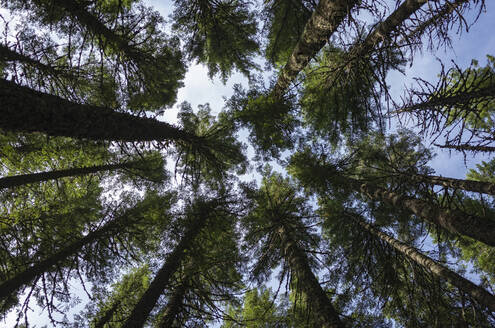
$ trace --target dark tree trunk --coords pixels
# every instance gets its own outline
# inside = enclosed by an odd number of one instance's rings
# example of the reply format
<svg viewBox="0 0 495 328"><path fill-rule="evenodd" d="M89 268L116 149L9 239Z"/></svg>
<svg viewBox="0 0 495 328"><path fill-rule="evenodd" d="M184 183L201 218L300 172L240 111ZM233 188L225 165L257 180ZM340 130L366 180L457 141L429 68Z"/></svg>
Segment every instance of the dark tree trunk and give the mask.
<svg viewBox="0 0 495 328"><path fill-rule="evenodd" d="M349 51L352 57L358 58L368 53L380 42L390 38L391 33L399 28L404 22L404 21L410 17L425 4L429 1L426 0L406 0L382 22L377 25L366 38L363 42L359 44Z"/></svg>
<svg viewBox="0 0 495 328"><path fill-rule="evenodd" d="M481 287L475 284L447 268L421 253L417 249L397 240L375 228L369 224L360 219L355 218L361 227L387 243L405 256L409 258L435 275L446 280L450 283L455 286L481 304L485 306L492 311L495 312L495 296L491 294Z"/></svg>
<svg viewBox="0 0 495 328"><path fill-rule="evenodd" d="M308 63L323 47L350 11L358 2L357 0L320 0L314 12L307 23L303 32L284 68L283 68L273 89L273 95L276 97L281 97L300 72Z"/></svg>
<svg viewBox="0 0 495 328"><path fill-rule="evenodd" d="M495 152L495 147L485 146L478 146L465 144L459 145L444 145L434 144L440 148L447 149L452 149L460 151L484 152Z"/></svg>
<svg viewBox="0 0 495 328"><path fill-rule="evenodd" d="M441 113L444 107L452 108L460 104L469 104L472 100L489 99L493 99L495 96L495 83L492 83L491 85L471 91L465 92L459 92L449 95L444 96L442 95L433 95L426 101L421 102L404 107L401 108L394 112L394 114L406 113L410 113L427 110L437 111ZM476 113L475 107L472 112ZM439 109L435 109L436 106Z"/></svg>
<svg viewBox="0 0 495 328"><path fill-rule="evenodd" d="M200 216L200 218L192 222L190 226L176 247L167 257L165 262L153 280L148 288L137 303L129 317L121 328L130 328L143 327L150 313L156 304L159 298L169 283L169 281L172 276L178 269L185 256L185 251L190 247L192 243L206 223L206 219Z"/></svg>
<svg viewBox="0 0 495 328"><path fill-rule="evenodd" d="M103 40L112 46L113 49L122 51L129 58L135 62L139 63L148 57L138 49L130 45L128 40L121 36L115 33L93 15L87 11L85 7L78 1L70 0L63 1L56 1L56 5L61 7L68 12L70 16L72 16L92 34L98 37L98 39Z"/></svg>
<svg viewBox="0 0 495 328"><path fill-rule="evenodd" d="M114 315L120 306L121 300L118 300L113 304L111 308L107 310L101 318L94 323L93 328L104 328L105 324L107 324L111 319Z"/></svg>
<svg viewBox="0 0 495 328"><path fill-rule="evenodd" d="M317 279L311 270L308 261L306 253L298 246L296 241L292 238L284 225L281 225L278 230L282 243L284 257L289 264L292 272L297 278L299 288L305 296L310 307L314 314L315 321L323 328L340 328L344 327L340 319L338 314L331 303L325 292L321 287Z"/></svg>
<svg viewBox="0 0 495 328"><path fill-rule="evenodd" d="M353 179L348 178L348 181L353 185L356 190L359 190L370 199L384 201L394 206L408 209L417 216L422 218L443 228L452 233L467 236L491 246L495 246L495 220L466 214L460 211L442 208L437 205L427 201L397 194L379 187Z"/></svg>
<svg viewBox="0 0 495 328"><path fill-rule="evenodd" d="M108 171L127 168L130 168L136 165L140 161L134 161L132 162L123 163L91 166L89 167L75 168L36 173L12 176L8 176L0 179L0 189L9 188L31 183L46 181L64 177L79 176L104 171Z"/></svg>
<svg viewBox="0 0 495 328"><path fill-rule="evenodd" d="M172 327L175 321L183 306L184 299L187 289L187 281L182 281L176 288L173 293L168 302L163 313L158 326L161 328L168 328Z"/></svg>
<svg viewBox="0 0 495 328"><path fill-rule="evenodd" d="M491 195L495 195L495 185L494 183L478 181L450 178L438 176L420 175L407 175L407 177L413 180L426 183L431 185L435 185L458 189L466 191L482 193Z"/></svg>
<svg viewBox="0 0 495 328"><path fill-rule="evenodd" d="M121 225L120 221L116 219L106 224L100 229L89 233L84 237L70 244L44 260L31 266L23 271L18 273L13 277L5 281L0 284L0 300L7 298L23 286L28 284L43 273L48 271L55 265L76 254L81 248L107 236L112 231L116 229Z"/></svg>
<svg viewBox="0 0 495 328"><path fill-rule="evenodd" d="M57 70L56 68L46 64L44 64L34 59L22 54L16 52L3 45L0 45L0 59L7 61L14 61L24 63L36 68L42 71L50 74L56 76L62 74L62 71Z"/></svg>
<svg viewBox="0 0 495 328"><path fill-rule="evenodd" d="M95 140L141 141L164 140L182 141L189 143L202 142L203 139L169 124L148 118L138 117L129 114L117 112L112 109L75 103L56 96L36 91L0 78L0 114L2 118L0 122L0 129L7 131L40 132L53 136L62 136Z"/></svg>

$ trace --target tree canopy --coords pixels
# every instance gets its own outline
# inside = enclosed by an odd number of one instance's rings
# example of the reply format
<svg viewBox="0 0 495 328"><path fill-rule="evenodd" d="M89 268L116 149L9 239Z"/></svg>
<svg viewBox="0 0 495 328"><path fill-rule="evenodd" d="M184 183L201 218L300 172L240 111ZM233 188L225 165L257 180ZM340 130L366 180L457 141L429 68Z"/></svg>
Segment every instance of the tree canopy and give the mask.
<svg viewBox="0 0 495 328"><path fill-rule="evenodd" d="M482 0L399 0L395 1L293 0L172 0L153 8L147 0L0 0L0 324L20 328L43 325L80 328L141 327L305 328L316 327L495 327L495 160L489 156L495 151L495 54L481 54L468 65L440 60L436 79L414 75L414 63L438 55L439 48L449 54L457 50L457 34L467 33L495 8ZM200 91L185 85L189 68L202 65L209 79L233 88L220 107L194 99L198 91L209 93L212 84L200 81ZM445 176L444 168L458 158L468 171ZM435 154L456 154L448 164L435 162ZM398 92L406 80L413 83ZM190 98L182 99L182 86ZM177 108L177 118L168 113Z"/></svg>

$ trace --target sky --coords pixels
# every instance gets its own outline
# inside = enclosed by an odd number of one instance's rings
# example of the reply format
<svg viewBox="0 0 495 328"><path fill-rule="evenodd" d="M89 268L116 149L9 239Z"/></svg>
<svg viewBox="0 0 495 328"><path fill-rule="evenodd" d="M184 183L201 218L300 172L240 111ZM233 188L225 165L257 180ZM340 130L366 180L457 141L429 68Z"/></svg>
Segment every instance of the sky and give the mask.
<svg viewBox="0 0 495 328"><path fill-rule="evenodd" d="M432 53L426 50L420 55L415 56L412 66L406 68L405 74L394 72L390 74L388 79L393 96L399 96L404 86L411 86L414 77L420 77L426 80L435 81L441 66L438 59L442 60L448 69L452 60L462 68L468 67L472 59L478 59L481 67L486 63L485 54L495 55L495 1L486 0L486 9L481 15L476 23L470 28L468 33L464 32L460 35L452 35L452 48L439 50ZM247 87L247 79L239 74L233 74L229 80L224 85L218 77L212 80L208 77L206 68L200 65L190 65L184 81L184 87L179 90L177 98L177 105L187 100L195 108L200 104L209 103L214 113L219 112L224 106L224 97L229 98L232 94L233 84L240 83ZM479 154L474 157L468 156L465 161L463 155L436 148L437 155L430 164L435 170L436 174L451 177L464 178L468 168L474 168L476 164L488 158ZM172 11L171 2L162 0L147 0L147 4L156 8L166 19ZM162 120L172 123L176 123L177 107L167 110ZM33 324L40 326L48 323L46 316L37 317L33 312L30 316ZM5 323L8 327L13 326L14 316L10 315ZM467 21L472 22L472 18Z"/></svg>

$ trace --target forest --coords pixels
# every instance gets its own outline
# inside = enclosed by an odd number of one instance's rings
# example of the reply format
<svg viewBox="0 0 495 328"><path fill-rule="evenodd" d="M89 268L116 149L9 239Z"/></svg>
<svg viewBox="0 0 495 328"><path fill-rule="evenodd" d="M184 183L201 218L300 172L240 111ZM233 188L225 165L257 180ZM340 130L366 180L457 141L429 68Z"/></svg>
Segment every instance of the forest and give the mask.
<svg viewBox="0 0 495 328"><path fill-rule="evenodd" d="M481 0L0 0L0 327L132 328L137 327L293 328L408 327L495 327L495 48L465 65L438 57L441 51L449 56L464 49L460 42L495 6ZM230 88L220 107L209 103L196 105L195 91L185 83L188 72L198 65L206 70L208 78L195 84L205 93L213 92L211 80ZM433 80L423 75L410 76L410 67L426 56L439 64ZM450 155L443 165L464 167L458 176L447 176L432 167L438 152ZM478 37L478 48L495 46ZM188 100L178 96L183 90L190 90Z"/></svg>

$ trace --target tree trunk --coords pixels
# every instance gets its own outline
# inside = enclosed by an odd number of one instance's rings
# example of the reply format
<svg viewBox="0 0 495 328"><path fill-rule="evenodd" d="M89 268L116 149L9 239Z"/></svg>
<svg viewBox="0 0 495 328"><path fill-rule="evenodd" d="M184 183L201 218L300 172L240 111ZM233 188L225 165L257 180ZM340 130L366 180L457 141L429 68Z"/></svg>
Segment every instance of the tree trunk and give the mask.
<svg viewBox="0 0 495 328"><path fill-rule="evenodd" d="M150 313L167 286L171 277L178 269L185 256L185 253L206 223L206 218L202 217L192 222L192 223L174 250L168 255L165 262L151 283L134 308L131 314L122 327L123 328L130 328L143 327Z"/></svg>
<svg viewBox="0 0 495 328"><path fill-rule="evenodd" d="M56 1L56 5L61 7L72 16L92 34L98 37L99 40L103 42L103 39L107 43L111 45L113 49L122 51L130 59L137 63L141 62L148 57L138 49L130 45L128 40L114 32L89 12L86 9L79 1L69 0L63 1Z"/></svg>
<svg viewBox="0 0 495 328"><path fill-rule="evenodd" d="M460 151L464 151L483 152L495 152L495 147L485 146L478 146L466 144L458 145L443 145L435 144L437 147L445 149L452 149Z"/></svg>
<svg viewBox="0 0 495 328"><path fill-rule="evenodd" d="M471 91L454 93L446 96L436 95L431 96L428 100L403 107L393 112L392 114L410 113L418 111L431 110L442 114L444 107L452 108L460 104L467 104L476 99L493 99L495 96L495 83L492 83L491 85ZM476 114L476 109L472 111ZM440 107L439 109L435 109L435 107Z"/></svg>
<svg viewBox="0 0 495 328"><path fill-rule="evenodd" d="M100 229L89 233L84 237L60 250L46 259L29 267L8 280L1 283L0 286L0 300L7 298L23 286L28 284L43 273L49 271L51 267L63 261L69 257L76 254L83 246L88 245L105 236L114 229L118 228L121 224L119 219L115 219L105 225Z"/></svg>
<svg viewBox="0 0 495 328"><path fill-rule="evenodd" d="M162 316L158 325L158 327L163 328L168 328L172 327L175 320L180 312L182 308L184 299L187 289L186 281L182 281L180 285L176 287L166 306Z"/></svg>
<svg viewBox="0 0 495 328"><path fill-rule="evenodd" d="M42 71L50 74L56 76L63 74L63 72L49 65L40 62L34 59L22 54L16 52L10 49L4 45L0 45L0 59L7 61L14 61L24 63L36 68Z"/></svg>
<svg viewBox="0 0 495 328"><path fill-rule="evenodd" d="M495 220L466 214L460 211L442 208L430 202L407 196L403 196L376 186L350 178L347 180L354 185L355 189L360 191L372 200L379 200L384 201L398 208L406 208L416 215L447 230L452 233L463 235L467 236L491 246L495 246Z"/></svg>
<svg viewBox="0 0 495 328"><path fill-rule="evenodd" d="M272 92L274 96L280 98L298 74L321 49L328 41L331 36L349 13L350 11L359 1L355 0L320 0L314 12L308 21L302 34L286 64L282 70L274 87Z"/></svg>
<svg viewBox="0 0 495 328"><path fill-rule="evenodd" d="M119 307L121 302L121 300L117 300L112 306L111 308L107 310L101 318L96 321L92 327L95 328L104 328L105 324L107 324L112 318Z"/></svg>
<svg viewBox="0 0 495 328"><path fill-rule="evenodd" d="M292 272L297 278L301 291L305 296L310 306L311 310L315 313L314 318L321 328L340 328L344 327L336 311L330 301L325 292L321 287L317 279L310 268L306 254L303 250L300 249L295 240L292 239L289 232L284 225L281 225L278 230L282 243L284 257L288 262Z"/></svg>
<svg viewBox="0 0 495 328"><path fill-rule="evenodd" d="M0 179L0 189L13 187L31 183L46 181L64 177L79 176L104 171L108 171L132 167L141 161L133 161L124 163L101 165L91 166L87 167L58 170L29 174L9 176Z"/></svg>
<svg viewBox="0 0 495 328"><path fill-rule="evenodd" d="M0 129L7 131L40 132L53 136L62 136L95 140L141 141L164 140L182 141L189 143L200 143L203 139L169 124L148 118L138 117L125 113L116 112L111 109L95 106L78 104L53 95L42 93L0 78L0 113L2 117L0 121Z"/></svg>
<svg viewBox="0 0 495 328"><path fill-rule="evenodd" d="M495 185L494 183L478 181L450 178L438 176L421 175L411 174L406 177L415 181L424 182L431 185L435 185L458 189L466 191L482 193L491 195L495 195Z"/></svg>
<svg viewBox="0 0 495 328"><path fill-rule="evenodd" d="M355 218L357 221L363 228L387 243L395 249L421 266L427 269L435 275L446 280L454 286L455 286L482 305L483 305L495 313L495 296L486 291L486 290L436 262L432 259L426 256L413 247L410 246L393 238L360 219Z"/></svg>
<svg viewBox="0 0 495 328"><path fill-rule="evenodd" d="M382 22L378 24L366 38L363 42L354 47L350 51L351 57L358 58L363 56L368 53L380 42L390 37L391 32L397 29L407 19L411 16L425 4L429 1L425 0L406 0Z"/></svg>

